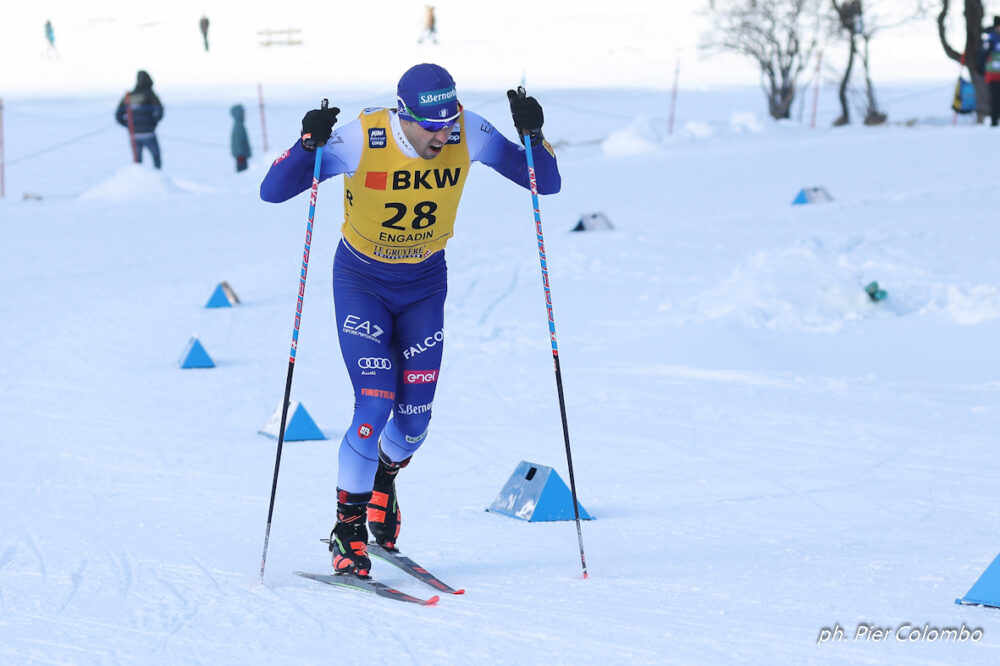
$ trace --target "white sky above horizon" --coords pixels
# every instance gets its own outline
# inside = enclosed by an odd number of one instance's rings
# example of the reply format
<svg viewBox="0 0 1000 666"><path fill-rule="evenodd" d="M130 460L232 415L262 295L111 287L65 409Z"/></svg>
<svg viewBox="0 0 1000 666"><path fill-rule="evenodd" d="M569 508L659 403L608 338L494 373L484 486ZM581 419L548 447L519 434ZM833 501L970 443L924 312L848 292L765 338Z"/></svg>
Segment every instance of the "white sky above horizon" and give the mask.
<svg viewBox="0 0 1000 666"><path fill-rule="evenodd" d="M501 6L450 0L436 1L439 45L416 44L423 23L424 1L385 0L376 13L358 4L341 5L308 3L297 0L250 10L227 3L181 0L164 5L146 6L122 0L101 0L84 4L61 0L40 6L28 6L0 26L0 93L88 88L117 90L131 83L136 69L147 68L160 86L204 85L264 82L272 85L330 81L346 85L390 86L411 62L431 59L442 63L467 87L492 86L522 79L549 87L642 87L666 89L672 86L675 67L681 62L681 87L700 88L716 85L758 85L760 76L753 62L735 55L707 55L697 47L713 27L702 0L680 0L652 8L641 0L624 0L614 3L579 3L568 13L563 3L552 0L510 0ZM882 34L872 42L872 66L876 82L953 77L958 68L943 55L932 16L915 24ZM304 45L263 47L258 44L258 30L297 28ZM824 54L824 78L835 79L843 59L835 45ZM43 28L46 18L53 21L59 58L47 56ZM211 53L204 54L197 23L202 14L209 15Z"/></svg>

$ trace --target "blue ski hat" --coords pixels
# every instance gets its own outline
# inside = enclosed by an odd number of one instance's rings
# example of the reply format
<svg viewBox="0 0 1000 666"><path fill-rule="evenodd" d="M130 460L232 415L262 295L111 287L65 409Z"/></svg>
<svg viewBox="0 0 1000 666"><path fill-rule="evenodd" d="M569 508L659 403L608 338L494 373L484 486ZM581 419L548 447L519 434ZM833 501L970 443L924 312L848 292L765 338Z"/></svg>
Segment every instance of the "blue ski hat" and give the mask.
<svg viewBox="0 0 1000 666"><path fill-rule="evenodd" d="M398 113L402 118L416 122L449 123L457 119L462 109L457 97L454 80L444 68L434 64L423 63L414 66L405 72L399 81L397 88Z"/></svg>

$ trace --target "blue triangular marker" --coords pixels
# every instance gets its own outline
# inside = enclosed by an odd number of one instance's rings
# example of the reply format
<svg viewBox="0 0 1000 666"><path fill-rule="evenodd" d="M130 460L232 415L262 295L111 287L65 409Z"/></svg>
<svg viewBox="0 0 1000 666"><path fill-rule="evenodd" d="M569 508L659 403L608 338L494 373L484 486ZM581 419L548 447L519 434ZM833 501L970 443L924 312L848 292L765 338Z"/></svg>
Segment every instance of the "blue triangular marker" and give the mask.
<svg viewBox="0 0 1000 666"><path fill-rule="evenodd" d="M571 491L553 468L525 461L521 461L493 503L487 510L531 522L575 520ZM592 516L578 503L580 518L584 520L591 520Z"/></svg>
<svg viewBox="0 0 1000 666"><path fill-rule="evenodd" d="M834 200L823 187L815 187L802 188L791 204L796 205L826 202Z"/></svg>
<svg viewBox="0 0 1000 666"><path fill-rule="evenodd" d="M956 604L981 605L1000 608L1000 555L998 555L964 597L956 600Z"/></svg>
<svg viewBox="0 0 1000 666"><path fill-rule="evenodd" d="M303 405L293 399L289 404L284 441L326 440L327 438L315 423ZM282 410L280 404L263 428L258 432L277 439L279 435L280 422Z"/></svg>
<svg viewBox="0 0 1000 666"><path fill-rule="evenodd" d="M215 367L215 364L205 349L197 338L193 336L185 348L178 362L182 369L199 368L210 368Z"/></svg>
<svg viewBox="0 0 1000 666"><path fill-rule="evenodd" d="M235 293L226 281L222 281L215 289L205 307L210 308L232 307L239 303L239 300Z"/></svg>

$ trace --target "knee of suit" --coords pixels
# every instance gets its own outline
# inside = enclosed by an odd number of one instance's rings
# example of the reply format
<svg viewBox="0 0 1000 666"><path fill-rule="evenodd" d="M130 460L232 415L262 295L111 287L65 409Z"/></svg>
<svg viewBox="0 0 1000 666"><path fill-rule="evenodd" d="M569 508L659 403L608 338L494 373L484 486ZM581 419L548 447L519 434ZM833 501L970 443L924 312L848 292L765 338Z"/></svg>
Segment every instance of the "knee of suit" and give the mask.
<svg viewBox="0 0 1000 666"><path fill-rule="evenodd" d="M356 402L352 424L345 436L345 440L358 454L377 461L377 442L382 433L391 412L391 404L386 400Z"/></svg>
<svg viewBox="0 0 1000 666"><path fill-rule="evenodd" d="M383 452L392 460L398 462L410 457L425 442L430 419L430 414L417 417L412 416L404 417L396 416L387 423L382 433L380 446Z"/></svg>

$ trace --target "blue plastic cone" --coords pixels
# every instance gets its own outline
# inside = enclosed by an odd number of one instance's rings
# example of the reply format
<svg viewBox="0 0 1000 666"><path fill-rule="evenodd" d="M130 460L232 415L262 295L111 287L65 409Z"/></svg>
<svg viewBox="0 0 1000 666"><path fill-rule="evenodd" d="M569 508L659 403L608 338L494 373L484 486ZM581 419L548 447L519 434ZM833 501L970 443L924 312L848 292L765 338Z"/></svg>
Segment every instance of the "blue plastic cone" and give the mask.
<svg viewBox="0 0 1000 666"><path fill-rule="evenodd" d="M215 289L205 307L210 308L232 307L240 302L235 293L226 281L222 281Z"/></svg>
<svg viewBox="0 0 1000 666"><path fill-rule="evenodd" d="M521 461L493 503L487 510L531 522L575 520L571 491L553 468L525 461ZM584 520L593 519L582 505L578 503L580 518Z"/></svg>
<svg viewBox="0 0 1000 666"><path fill-rule="evenodd" d="M801 189L793 201L792 205L798 205L823 202L828 202L833 200L827 191L822 187L809 187Z"/></svg>
<svg viewBox="0 0 1000 666"><path fill-rule="evenodd" d="M964 597L955 601L959 604L992 606L1000 608L1000 555L998 555L988 567Z"/></svg>
<svg viewBox="0 0 1000 666"><path fill-rule="evenodd" d="M199 368L210 368L215 367L215 364L203 346L197 338L193 336L185 348L178 362L182 369Z"/></svg>
<svg viewBox="0 0 1000 666"><path fill-rule="evenodd" d="M295 441L326 440L327 438L318 427L303 405L293 399L289 404L287 420L285 431L284 441ZM259 432L275 439L279 437L280 422L282 410L280 404L265 425Z"/></svg>

